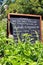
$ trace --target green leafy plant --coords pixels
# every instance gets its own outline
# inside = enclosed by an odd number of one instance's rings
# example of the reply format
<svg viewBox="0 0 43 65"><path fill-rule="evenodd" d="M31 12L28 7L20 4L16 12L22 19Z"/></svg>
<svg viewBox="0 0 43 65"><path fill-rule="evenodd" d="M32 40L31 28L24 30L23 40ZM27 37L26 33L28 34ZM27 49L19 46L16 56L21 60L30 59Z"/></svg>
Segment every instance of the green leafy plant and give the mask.
<svg viewBox="0 0 43 65"><path fill-rule="evenodd" d="M26 34L22 35L25 36L25 40L27 40L25 42L21 42L19 38L18 39L18 43L16 44L13 39L14 38L11 38L7 39L6 36L6 22L2 21L4 22L0 22L0 65L43 65L43 44L38 40L37 39L36 43L32 44L30 41L30 40L29 36L31 35ZM8 42L9 43L6 42L7 40Z"/></svg>

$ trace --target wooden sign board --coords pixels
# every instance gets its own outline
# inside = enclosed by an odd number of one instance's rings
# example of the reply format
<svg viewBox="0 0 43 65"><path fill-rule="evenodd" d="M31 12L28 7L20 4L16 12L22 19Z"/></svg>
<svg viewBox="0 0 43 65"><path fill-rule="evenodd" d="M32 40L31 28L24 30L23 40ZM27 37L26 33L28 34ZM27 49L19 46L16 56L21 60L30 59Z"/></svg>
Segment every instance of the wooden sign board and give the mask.
<svg viewBox="0 0 43 65"><path fill-rule="evenodd" d="M41 16L40 15L36 15L24 14L19 14L9 13L8 15L8 19L7 32L8 37L10 34L13 35L15 40L17 40L18 39L17 34L22 41L23 36L22 38L22 35L26 33L31 34L30 39L34 39L30 41L33 43L35 43L33 42L37 40L37 36L40 41L41 39Z"/></svg>

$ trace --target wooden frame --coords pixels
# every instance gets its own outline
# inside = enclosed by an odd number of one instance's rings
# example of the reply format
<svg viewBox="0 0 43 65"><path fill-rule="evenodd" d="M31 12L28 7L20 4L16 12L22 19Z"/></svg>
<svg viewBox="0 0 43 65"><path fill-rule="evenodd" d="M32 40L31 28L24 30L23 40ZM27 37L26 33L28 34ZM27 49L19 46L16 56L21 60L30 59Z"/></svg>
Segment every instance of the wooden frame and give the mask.
<svg viewBox="0 0 43 65"><path fill-rule="evenodd" d="M42 18L40 15L36 15L28 14L19 14L13 13L9 13L8 16L7 27L7 38L10 34L10 16L13 16L11 15L16 16L25 16L29 17L27 16L32 17L39 17L40 19L40 40L43 41L42 38L41 28L41 24Z"/></svg>

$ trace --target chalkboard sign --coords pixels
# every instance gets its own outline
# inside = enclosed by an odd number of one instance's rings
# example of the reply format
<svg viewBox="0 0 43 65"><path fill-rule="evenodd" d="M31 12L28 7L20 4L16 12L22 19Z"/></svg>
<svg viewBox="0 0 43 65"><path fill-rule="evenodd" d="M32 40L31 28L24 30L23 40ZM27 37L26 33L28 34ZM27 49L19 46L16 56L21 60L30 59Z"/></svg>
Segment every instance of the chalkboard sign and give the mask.
<svg viewBox="0 0 43 65"><path fill-rule="evenodd" d="M28 34L31 34L30 38L32 43L34 43L38 39L41 40L41 16L40 15L29 15L29 14L15 14L14 13L12 14L11 12L10 14L8 15L8 30L7 30L8 35L11 34L13 35L16 42L18 40L18 36L19 36L20 39L21 39L22 42L23 37L22 35L26 33L27 34L28 33ZM17 36L17 35L19 35Z"/></svg>

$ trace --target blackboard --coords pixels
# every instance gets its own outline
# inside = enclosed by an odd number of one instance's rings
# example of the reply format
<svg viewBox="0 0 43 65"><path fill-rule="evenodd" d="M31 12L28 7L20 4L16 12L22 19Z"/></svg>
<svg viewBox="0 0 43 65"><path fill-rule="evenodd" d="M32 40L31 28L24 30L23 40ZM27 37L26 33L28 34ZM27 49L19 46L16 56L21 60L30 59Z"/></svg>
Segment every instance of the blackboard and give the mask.
<svg viewBox="0 0 43 65"><path fill-rule="evenodd" d="M21 40L22 41L23 36L22 35L26 33L31 34L30 39L32 39L31 42L34 43L38 38L40 40L41 39L41 35L40 22L40 16L36 17L38 16L31 16L21 15L23 16L19 15L10 15L10 34L12 31L12 34L14 37L15 41L19 40L18 39L17 34ZM12 26L12 30L11 29Z"/></svg>

